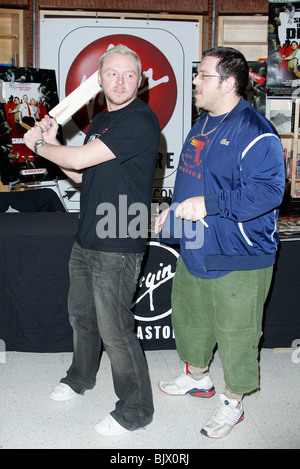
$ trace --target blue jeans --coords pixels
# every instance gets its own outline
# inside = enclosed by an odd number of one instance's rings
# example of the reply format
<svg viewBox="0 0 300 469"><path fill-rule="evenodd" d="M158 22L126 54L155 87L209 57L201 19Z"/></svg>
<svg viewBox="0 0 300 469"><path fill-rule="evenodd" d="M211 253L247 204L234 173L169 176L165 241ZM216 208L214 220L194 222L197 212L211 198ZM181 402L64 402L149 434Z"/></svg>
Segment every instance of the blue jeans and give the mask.
<svg viewBox="0 0 300 469"><path fill-rule="evenodd" d="M60 381L69 385L75 392L82 394L88 389L92 389L95 385L101 351L103 344L111 363L114 388L116 394L119 399L111 414L119 424L129 430L134 430L147 424L151 421L154 412L151 385L145 357L134 329L135 321L131 306L141 266L142 254L107 252L83 249L75 242L72 251L70 262L70 285L68 305L71 326L73 327L74 349L72 364L65 377Z"/></svg>

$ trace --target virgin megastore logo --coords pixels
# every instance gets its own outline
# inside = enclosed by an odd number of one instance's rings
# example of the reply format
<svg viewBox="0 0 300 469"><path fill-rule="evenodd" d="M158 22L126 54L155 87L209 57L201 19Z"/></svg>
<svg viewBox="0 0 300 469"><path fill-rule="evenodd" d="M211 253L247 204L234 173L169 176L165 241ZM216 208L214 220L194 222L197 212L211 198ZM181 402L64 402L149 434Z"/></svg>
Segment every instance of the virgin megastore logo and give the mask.
<svg viewBox="0 0 300 469"><path fill-rule="evenodd" d="M169 62L165 56L159 49L149 42L139 37L125 34L116 34L103 37L93 42L84 48L76 57L71 65L66 78L65 92L66 96L70 93L97 70L97 66L100 56L110 48L119 44L124 44L137 53L141 59L143 72L142 82L138 92L138 96L141 100L145 101L156 114L159 120L161 130L165 127L171 118L177 101L177 87L176 78L172 68ZM98 93L96 97L75 114L73 115L73 119L77 126L86 134L91 121L96 114L106 109L106 104L103 93Z"/></svg>
<svg viewBox="0 0 300 469"><path fill-rule="evenodd" d="M172 337L171 322L169 317L171 314L171 298L172 280L175 274L176 264L179 254L176 250L171 247L151 240L148 244L148 248L144 265L141 273L135 298L133 304L133 311L138 324L137 333L140 339L167 339ZM160 326L154 324L159 322Z"/></svg>

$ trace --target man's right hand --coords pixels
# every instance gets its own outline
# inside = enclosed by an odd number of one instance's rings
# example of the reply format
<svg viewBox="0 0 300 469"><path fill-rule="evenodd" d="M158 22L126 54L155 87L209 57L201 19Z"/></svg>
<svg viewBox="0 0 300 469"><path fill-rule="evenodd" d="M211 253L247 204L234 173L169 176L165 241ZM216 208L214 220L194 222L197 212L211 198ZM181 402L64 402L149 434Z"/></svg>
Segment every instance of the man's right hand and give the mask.
<svg viewBox="0 0 300 469"><path fill-rule="evenodd" d="M155 233L158 234L161 232L163 225L167 216L169 212L170 208L168 208L164 210L164 211L160 213L155 222L154 229Z"/></svg>
<svg viewBox="0 0 300 469"><path fill-rule="evenodd" d="M58 131L58 125L55 119L47 115L45 115L43 119L35 124L35 125L40 127L42 129L43 133L43 139L48 143L53 144L57 144L56 136Z"/></svg>

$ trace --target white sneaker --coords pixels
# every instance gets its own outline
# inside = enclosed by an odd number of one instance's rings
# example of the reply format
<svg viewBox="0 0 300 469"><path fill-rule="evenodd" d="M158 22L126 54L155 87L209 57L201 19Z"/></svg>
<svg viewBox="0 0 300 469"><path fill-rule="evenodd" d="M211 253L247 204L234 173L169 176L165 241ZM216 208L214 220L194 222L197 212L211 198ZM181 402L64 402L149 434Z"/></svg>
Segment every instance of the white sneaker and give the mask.
<svg viewBox="0 0 300 469"><path fill-rule="evenodd" d="M201 434L208 437L213 438L221 438L227 436L235 425L240 422L244 419L244 414L243 407L242 403L235 399L228 399L225 394L221 394L219 403L215 413L208 421L201 430Z"/></svg>
<svg viewBox="0 0 300 469"><path fill-rule="evenodd" d="M101 435L104 436L116 436L130 434L130 431L125 428L118 423L109 413L108 415L103 418L95 427L96 432Z"/></svg>
<svg viewBox="0 0 300 469"><path fill-rule="evenodd" d="M173 381L169 382L163 381L159 381L158 385L161 391L171 395L184 395L189 394L196 397L208 398L213 396L216 392L209 374L206 374L202 379L198 380L194 379L185 372L179 376Z"/></svg>
<svg viewBox="0 0 300 469"><path fill-rule="evenodd" d="M73 391L71 387L64 383L59 383L59 385L55 387L55 389L51 392L50 397L52 400L59 401L65 401L69 400L78 395L79 394L74 391Z"/></svg>

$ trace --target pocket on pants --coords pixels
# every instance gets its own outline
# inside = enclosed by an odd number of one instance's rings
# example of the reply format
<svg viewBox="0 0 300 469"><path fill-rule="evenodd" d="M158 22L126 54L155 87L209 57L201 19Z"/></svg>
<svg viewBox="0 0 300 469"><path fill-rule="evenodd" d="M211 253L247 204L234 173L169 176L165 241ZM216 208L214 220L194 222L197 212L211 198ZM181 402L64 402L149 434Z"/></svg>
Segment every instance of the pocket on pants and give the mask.
<svg viewBox="0 0 300 469"><path fill-rule="evenodd" d="M255 331L257 327L257 295L258 283L256 271L243 271L241 272L234 272L227 275L216 280L213 293L215 304L217 304L216 310L216 324L221 330L226 332L235 331Z"/></svg>

